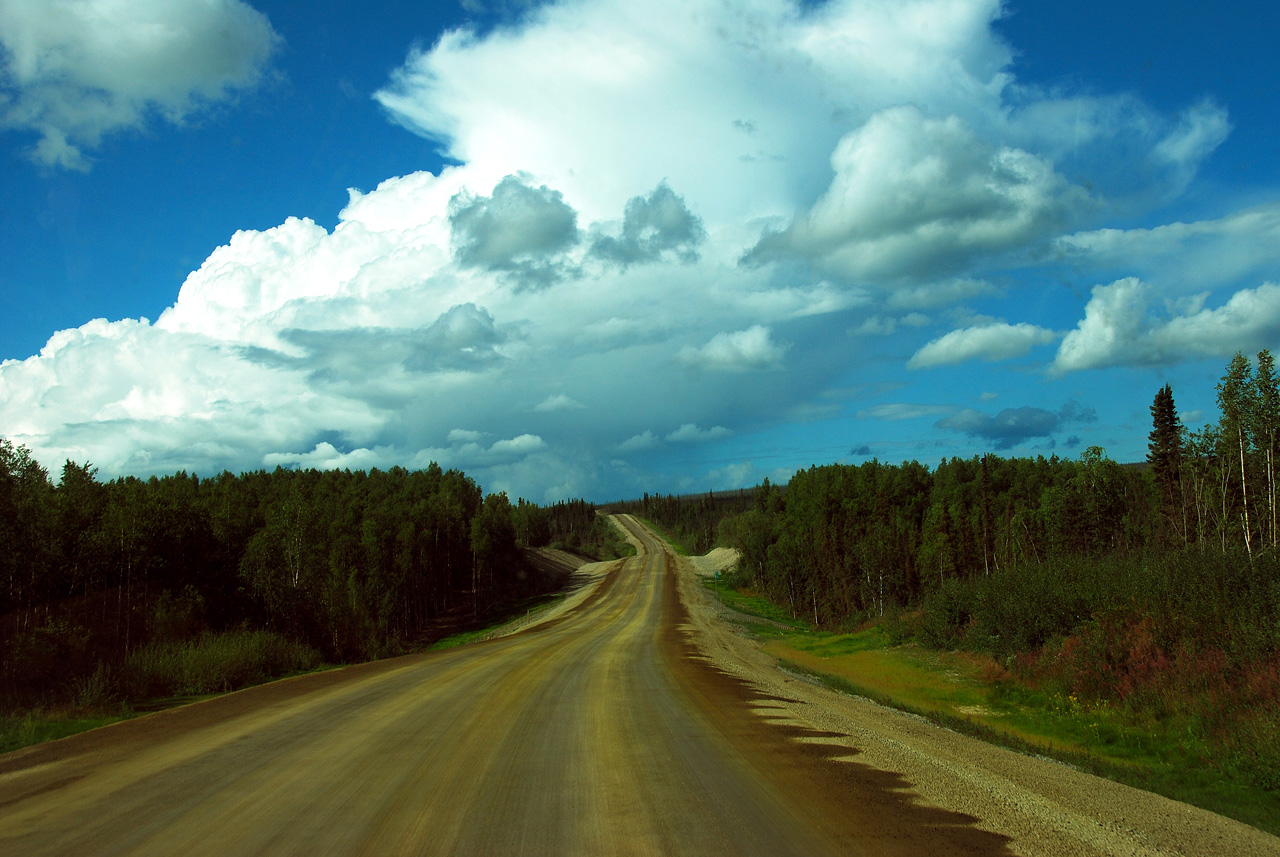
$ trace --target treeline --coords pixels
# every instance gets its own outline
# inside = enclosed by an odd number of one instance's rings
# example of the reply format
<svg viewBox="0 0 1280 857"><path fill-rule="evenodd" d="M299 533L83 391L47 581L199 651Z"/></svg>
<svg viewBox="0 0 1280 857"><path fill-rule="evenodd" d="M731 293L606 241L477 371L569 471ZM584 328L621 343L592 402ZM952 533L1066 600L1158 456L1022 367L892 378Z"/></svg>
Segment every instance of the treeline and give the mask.
<svg viewBox="0 0 1280 857"><path fill-rule="evenodd" d="M1181 424L1169 385L1158 390L1151 408L1153 420L1146 466L1119 465L1099 447L1089 447L1078 459L980 457L944 460L933 469L919 463L816 466L796 474L783 492L766 482L754 491L754 507L719 523L719 538L742 550L741 572L759 584L771 597L824 628L916 603L954 581L966 581L1067 560L1122 556L1145 562L1189 548L1254 563L1280 543L1277 455L1280 450L1280 399L1272 356L1265 349L1254 364L1237 353L1217 389L1222 420L1191 433Z"/></svg>
<svg viewBox="0 0 1280 857"><path fill-rule="evenodd" d="M517 541L525 547L544 546L563 550L597 560L610 560L634 553L620 533L598 514L595 505L581 499L558 502L547 506L540 506L520 499L515 510L515 522Z"/></svg>
<svg viewBox="0 0 1280 857"><path fill-rule="evenodd" d="M662 495L645 493L640 500L621 501L600 506L602 512L632 514L658 525L673 539L695 554L704 554L717 544L719 523L725 518L750 509L755 501L753 492L742 490L718 493L710 492L704 495Z"/></svg>
<svg viewBox="0 0 1280 857"><path fill-rule="evenodd" d="M1280 732L1280 499L1277 494L1280 405L1272 356L1264 350L1253 363L1238 353L1218 386L1221 420L1191 433L1182 426L1168 384L1155 394L1146 465L1120 465L1092 446L1075 461L1052 457L1005 459L991 455L945 460L932 469L919 463L816 466L796 474L783 492L766 482L755 491L753 508L720 522L720 539L741 551L737 583L753 587L820 629L841 630L875 622L895 640L988 653L1021 680L1158 718L1177 711L1255 783L1280 789Z"/></svg>
<svg viewBox="0 0 1280 857"><path fill-rule="evenodd" d="M544 509L522 501L513 507L504 493L485 495L465 474L433 465L422 471L331 472L278 470L200 479L184 473L146 480L128 477L101 483L91 466L66 462L56 484L23 447L0 438L0 696L10 703L50 698L102 670L121 682L143 649L235 631L255 646L288 650L295 643L311 654L285 659L290 663L357 660L403 652L453 627L479 620L495 607L555 585L523 561L519 548L590 531L595 515L589 504L578 502Z"/></svg>
<svg viewBox="0 0 1280 857"><path fill-rule="evenodd" d="M793 476L784 494L767 482L756 490L755 508L721 522L721 538L742 551L741 571L759 584L770 597L821 627L834 627L855 619L913 603L951 580L965 580L1010 568L1071 556L1090 556L1140 550L1148 539L1153 514L1148 481L1139 469L1122 467L1097 448L1088 449L1079 461L1051 458L1004 459L993 456L946 460L933 469L915 462L895 466L873 461L861 465L812 467Z"/></svg>

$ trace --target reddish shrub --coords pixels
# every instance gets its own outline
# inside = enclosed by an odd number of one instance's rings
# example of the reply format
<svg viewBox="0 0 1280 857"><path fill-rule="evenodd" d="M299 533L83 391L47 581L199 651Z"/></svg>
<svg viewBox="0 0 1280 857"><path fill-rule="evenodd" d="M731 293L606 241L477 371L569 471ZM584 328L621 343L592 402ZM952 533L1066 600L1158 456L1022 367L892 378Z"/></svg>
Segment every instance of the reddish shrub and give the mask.
<svg viewBox="0 0 1280 857"><path fill-rule="evenodd" d="M1012 682L1013 677L1009 671L993 659L988 659L983 663L982 670L982 678L985 683L994 685L997 684L1007 684Z"/></svg>
<svg viewBox="0 0 1280 857"><path fill-rule="evenodd" d="M1121 623L1116 630L1115 641L1124 648L1115 655L1116 691L1121 699L1128 699L1137 693L1158 691L1171 680L1170 659L1156 642L1154 621L1148 616L1144 616L1135 623Z"/></svg>
<svg viewBox="0 0 1280 857"><path fill-rule="evenodd" d="M1020 677L1026 679L1034 679L1039 672L1041 657L1043 650L1038 650L1030 652L1018 653L1014 656L1012 663L1013 672Z"/></svg>
<svg viewBox="0 0 1280 857"><path fill-rule="evenodd" d="M1242 703L1254 708L1280 708L1280 653L1275 653L1270 659L1251 665L1245 672L1242 683Z"/></svg>

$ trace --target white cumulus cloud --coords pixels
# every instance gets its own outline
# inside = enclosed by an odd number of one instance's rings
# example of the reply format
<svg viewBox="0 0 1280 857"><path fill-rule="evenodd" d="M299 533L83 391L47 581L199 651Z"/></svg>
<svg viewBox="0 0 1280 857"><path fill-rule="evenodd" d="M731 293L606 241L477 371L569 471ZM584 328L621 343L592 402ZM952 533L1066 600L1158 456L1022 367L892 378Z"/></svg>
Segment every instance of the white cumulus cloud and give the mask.
<svg viewBox="0 0 1280 857"><path fill-rule="evenodd" d="M142 125L152 113L177 124L209 102L222 101L259 83L279 39L266 17L241 0L4 0L0 9L0 126L35 132L39 138L29 155L45 165L82 170L90 165L84 150L96 147L105 134Z"/></svg>
<svg viewBox="0 0 1280 857"><path fill-rule="evenodd" d="M908 362L908 368L921 368L965 362L976 359L995 361L1024 356L1035 346L1049 343L1056 337L1053 331L1025 323L1013 325L1005 323L994 323L954 330L928 343L917 351Z"/></svg>
<svg viewBox="0 0 1280 857"><path fill-rule="evenodd" d="M907 403L885 403L861 410L857 414L858 418L863 419L867 418L892 421L898 421L953 413L955 408L944 405L931 405Z"/></svg>
<svg viewBox="0 0 1280 857"><path fill-rule="evenodd" d="M546 444L541 437L530 434L523 434L513 439L497 441L491 448L491 452L500 455L526 455L530 453L546 449Z"/></svg>
<svg viewBox="0 0 1280 857"><path fill-rule="evenodd" d="M733 433L722 426L715 426L708 429L704 429L692 423L686 423L666 436L666 440L677 443L701 443L726 437Z"/></svg>
<svg viewBox="0 0 1280 857"><path fill-rule="evenodd" d="M961 270L973 256L1027 247L1065 225L1090 202L1086 193L1057 174L1049 161L1021 149L999 146L982 139L958 115L932 119L913 105L882 110L841 140L830 159L836 178L811 210L783 231L766 235L746 258L757 261L802 257L829 274L860 282L905 274L930 275Z"/></svg>
<svg viewBox="0 0 1280 857"><path fill-rule="evenodd" d="M1274 346L1280 339L1280 285L1266 282L1255 289L1241 289L1216 308L1204 308L1205 294L1181 301L1160 300L1159 290L1138 278L1127 278L1094 288L1083 319L1062 341L1052 367L1057 373L1114 366L1146 366L1169 365L1193 358L1228 356L1240 350L1248 351Z"/></svg>
<svg viewBox="0 0 1280 857"><path fill-rule="evenodd" d="M646 450L656 447L659 443L658 439L651 430L647 430L642 433L634 435L621 443L617 447L618 452L634 452Z"/></svg>
<svg viewBox="0 0 1280 857"><path fill-rule="evenodd" d="M585 406L565 394L559 393L548 397L535 406L534 410L538 412L550 412L570 410L580 410L585 409Z"/></svg>
<svg viewBox="0 0 1280 857"><path fill-rule="evenodd" d="M1136 273L1150 279L1157 279L1169 288L1183 291L1207 288L1249 277L1261 279L1280 278L1280 255L1275 251L1280 244L1280 202L1269 202L1234 212L1217 219L1171 223L1149 228L1121 229L1105 228L1062 236L1053 243L1055 252L1072 263L1087 264L1100 269Z"/></svg>
<svg viewBox="0 0 1280 857"><path fill-rule="evenodd" d="M1205 107L1169 117L1127 99L1039 93L1018 84L1011 71L1012 52L992 26L1005 6L998 0L833 0L828 3L569 0L545 3L487 31L455 30L409 55L376 97L390 119L434 141L451 163L440 171L389 178L369 193L354 192L331 230L326 212L236 234L208 254L157 320L94 321L53 335L39 355L0 365L0 430L55 466L65 458L96 463L103 475L289 466L424 465L431 460L466 469L486 487L552 500L574 491L614 497L652 488L653 473L602 463L621 454L679 449L685 460L713 454L704 442L776 426L798 414L833 413L824 394L871 366L873 348L902 353L901 331L969 301L1000 298L1009 261L1049 244L1097 199L1111 200L1114 175L1095 177L1083 152L1105 153L1121 175L1193 170L1223 132L1224 114ZM5 123L42 135L46 162L76 166L102 135L159 116L173 121L259 82L278 40L263 17L237 0L142 0L138 3L0 0ZM947 347L992 357L1045 336L1015 325L951 341ZM882 420L952 413L937 406L877 405L865 413ZM1063 143L1060 124L1071 111L1090 120L1076 147ZM884 339L850 340L861 323ZM1080 336L1058 351L1065 366Z"/></svg>
<svg viewBox="0 0 1280 857"><path fill-rule="evenodd" d="M773 343L769 329L760 324L744 330L718 334L700 348L686 346L678 353L678 360L686 366L704 369L736 372L774 368L779 365L786 351L786 346Z"/></svg>
<svg viewBox="0 0 1280 857"><path fill-rule="evenodd" d="M344 469L353 470L368 470L374 467L385 466L388 450L373 450L362 448L343 453L327 441L319 443L310 453L271 453L264 456L263 463L266 467L272 468L278 466L289 468L328 470Z"/></svg>

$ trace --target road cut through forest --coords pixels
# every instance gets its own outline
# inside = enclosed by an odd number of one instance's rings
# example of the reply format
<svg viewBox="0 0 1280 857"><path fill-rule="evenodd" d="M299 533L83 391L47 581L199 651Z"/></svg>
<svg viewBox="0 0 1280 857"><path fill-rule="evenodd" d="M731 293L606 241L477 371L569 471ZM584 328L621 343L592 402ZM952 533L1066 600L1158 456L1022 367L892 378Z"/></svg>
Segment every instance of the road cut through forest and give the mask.
<svg viewBox="0 0 1280 857"><path fill-rule="evenodd" d="M1280 840L1235 822L1049 762L1012 753L815 685L781 671L755 643L718 618L715 600L697 583L689 564L634 518L618 516L640 549L637 557L598 566L594 581L556 615L504 638L280 681L0 756L0 855L285 854L563 855L1280 854Z"/></svg>

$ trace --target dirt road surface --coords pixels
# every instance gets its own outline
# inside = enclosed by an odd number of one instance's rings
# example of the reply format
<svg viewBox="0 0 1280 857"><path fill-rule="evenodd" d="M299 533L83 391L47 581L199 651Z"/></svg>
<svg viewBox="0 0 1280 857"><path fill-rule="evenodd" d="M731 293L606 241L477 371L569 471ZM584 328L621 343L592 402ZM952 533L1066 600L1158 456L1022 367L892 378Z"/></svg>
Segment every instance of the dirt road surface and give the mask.
<svg viewBox="0 0 1280 857"><path fill-rule="evenodd" d="M0 756L0 855L245 854L637 855L1246 854L1280 853L1280 841L1219 817L985 745L786 676L715 615L716 605L696 583L686 560L673 558L654 535L624 516L622 521L644 550L640 556L594 568L593 579L556 614L509 636L462 648L390 660L286 680Z"/></svg>

